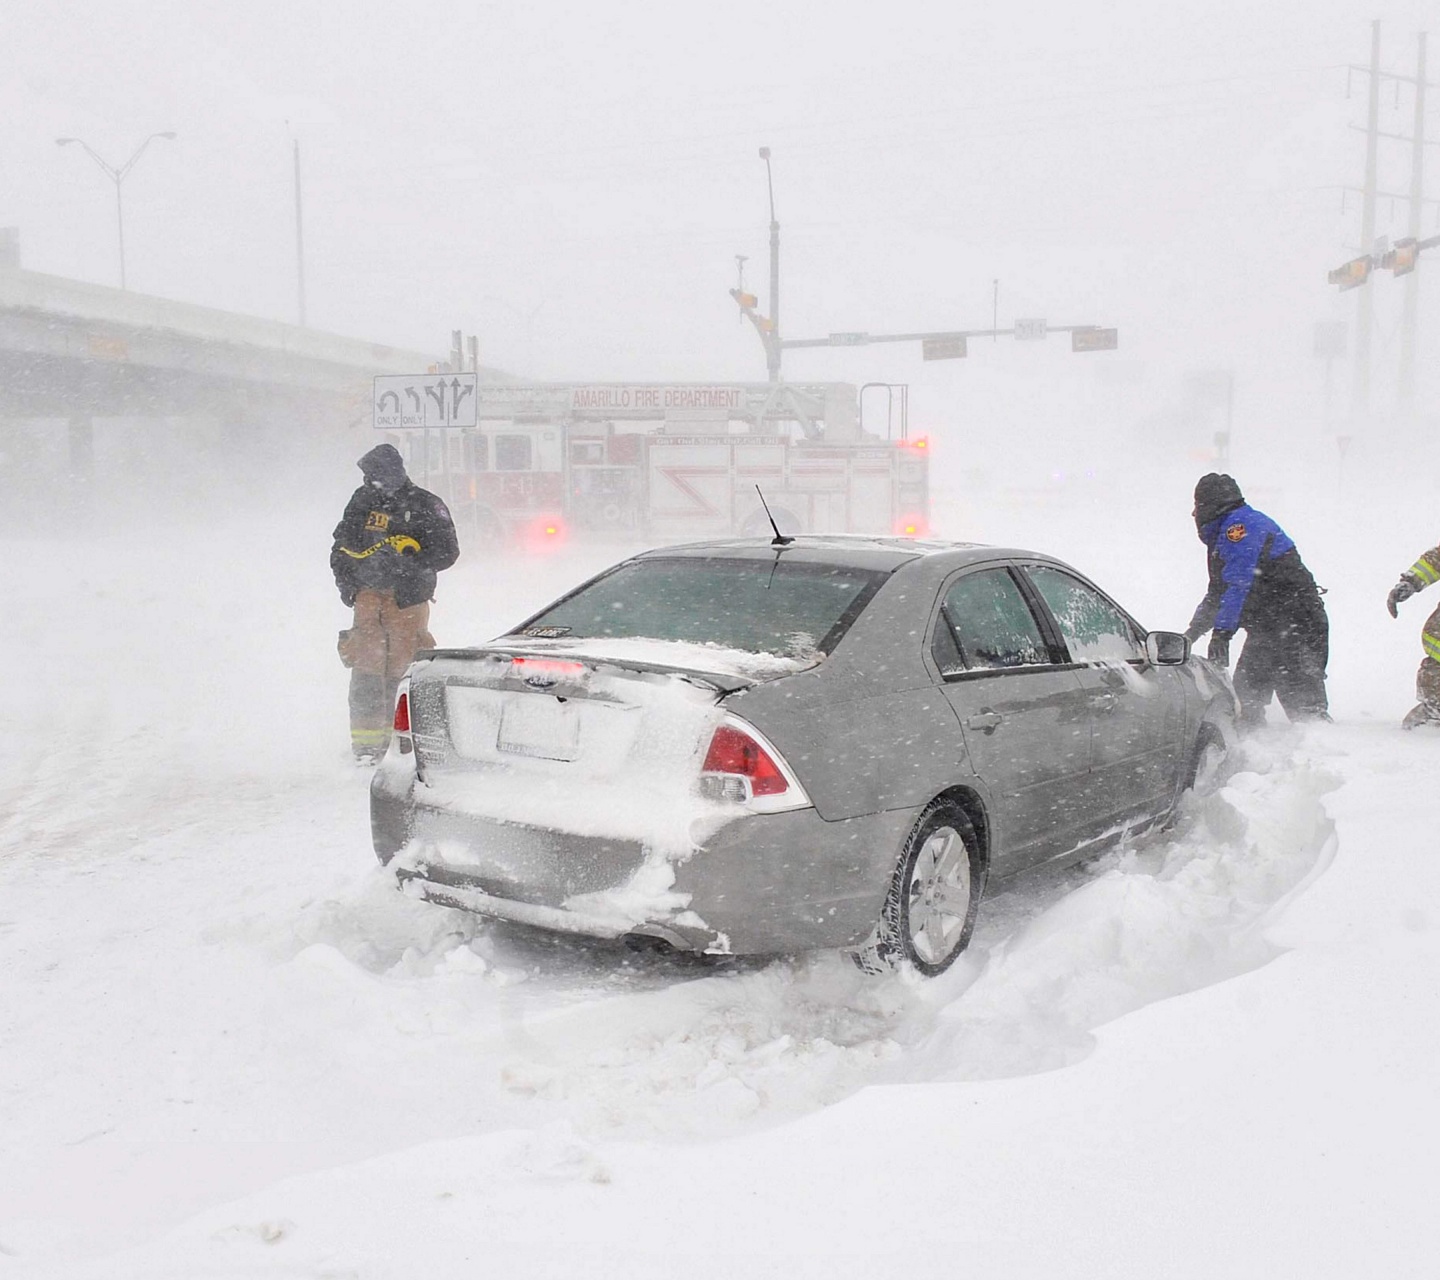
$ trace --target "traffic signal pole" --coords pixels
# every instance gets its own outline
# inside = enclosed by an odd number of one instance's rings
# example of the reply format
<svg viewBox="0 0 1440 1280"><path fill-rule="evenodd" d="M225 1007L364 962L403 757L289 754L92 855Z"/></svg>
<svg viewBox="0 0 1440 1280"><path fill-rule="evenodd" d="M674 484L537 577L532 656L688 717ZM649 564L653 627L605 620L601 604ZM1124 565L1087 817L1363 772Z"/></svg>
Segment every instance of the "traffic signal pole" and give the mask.
<svg viewBox="0 0 1440 1280"><path fill-rule="evenodd" d="M780 323L779 223L776 215L770 147L761 147L758 152L766 167L770 218L769 261L770 315L760 315L757 296L745 291L743 273L744 255L736 255L739 270L736 287L728 291L759 336L766 354L768 381L778 386L781 382L782 356L785 349L871 345L882 343L920 342L925 360L962 358L967 354L966 342L968 338L1011 336L1024 340L1043 339L1049 331L1070 333L1074 352L1115 350L1118 345L1117 330L1094 325L1047 325L1045 320L1017 321L1015 328L1001 329L998 325L998 279L994 283L992 327L988 329L933 331L896 334L834 333L822 338L782 339Z"/></svg>
<svg viewBox="0 0 1440 1280"><path fill-rule="evenodd" d="M785 349L862 346L886 343L906 343L969 339L989 336L997 340L1001 336L1025 338L1014 328L990 328L982 329L931 331L891 334L851 333L837 333L819 338L783 339L778 345ZM1086 345L1086 335L1112 335L1116 332L1092 324L1074 325L1047 325L1046 333L1062 332L1082 335L1076 350L1094 350L1113 349L1118 343L1109 337L1099 340L1109 345Z"/></svg>

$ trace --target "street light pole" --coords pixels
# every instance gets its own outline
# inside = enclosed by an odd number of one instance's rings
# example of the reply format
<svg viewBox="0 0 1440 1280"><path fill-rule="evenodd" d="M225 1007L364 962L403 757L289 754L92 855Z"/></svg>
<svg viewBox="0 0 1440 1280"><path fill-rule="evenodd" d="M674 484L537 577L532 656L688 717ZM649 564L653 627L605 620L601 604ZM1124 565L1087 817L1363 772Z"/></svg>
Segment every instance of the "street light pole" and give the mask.
<svg viewBox="0 0 1440 1280"><path fill-rule="evenodd" d="M114 166L107 162L83 139L68 137L56 138L56 144L62 147L77 142L114 183L116 191L117 223L121 290L127 289L123 219L122 184L151 142L157 138L173 141L178 135L170 130L149 135L122 166Z"/></svg>
<svg viewBox="0 0 1440 1280"><path fill-rule="evenodd" d="M768 374L771 382L779 382L781 358L779 296L779 224L776 217L770 147L760 147L759 155L766 165L770 215L770 310L769 319L770 329L769 340L766 344Z"/></svg>

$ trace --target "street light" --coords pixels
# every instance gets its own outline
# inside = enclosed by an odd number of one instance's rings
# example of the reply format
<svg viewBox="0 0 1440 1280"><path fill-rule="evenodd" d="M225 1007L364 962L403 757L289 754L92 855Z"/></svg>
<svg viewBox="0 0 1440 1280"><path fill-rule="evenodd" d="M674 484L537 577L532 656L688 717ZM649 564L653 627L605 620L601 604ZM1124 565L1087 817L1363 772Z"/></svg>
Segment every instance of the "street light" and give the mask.
<svg viewBox="0 0 1440 1280"><path fill-rule="evenodd" d="M56 138L56 144L62 147L77 142L116 185L117 221L120 268L120 286L122 290L126 289L126 283L122 191L122 184L151 142L157 138L173 141L178 135L170 130L152 134L144 140L124 164L117 167L108 163L83 139L68 137Z"/></svg>
<svg viewBox="0 0 1440 1280"><path fill-rule="evenodd" d="M766 165L770 215L770 340L766 345L769 380L773 382L779 381L781 349L779 336L780 332L779 303L779 224L776 217L770 147L759 147L759 156Z"/></svg>

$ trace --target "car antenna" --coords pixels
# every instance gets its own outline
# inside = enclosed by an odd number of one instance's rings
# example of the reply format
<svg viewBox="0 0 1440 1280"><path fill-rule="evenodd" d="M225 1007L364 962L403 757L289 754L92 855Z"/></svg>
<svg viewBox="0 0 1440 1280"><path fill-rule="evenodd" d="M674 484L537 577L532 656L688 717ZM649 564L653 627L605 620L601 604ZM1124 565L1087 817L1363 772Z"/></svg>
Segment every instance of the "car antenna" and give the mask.
<svg viewBox="0 0 1440 1280"><path fill-rule="evenodd" d="M794 541L794 537L782 535L764 497L763 492L757 482L755 486L765 511L775 535L770 545L778 547L786 546Z"/></svg>

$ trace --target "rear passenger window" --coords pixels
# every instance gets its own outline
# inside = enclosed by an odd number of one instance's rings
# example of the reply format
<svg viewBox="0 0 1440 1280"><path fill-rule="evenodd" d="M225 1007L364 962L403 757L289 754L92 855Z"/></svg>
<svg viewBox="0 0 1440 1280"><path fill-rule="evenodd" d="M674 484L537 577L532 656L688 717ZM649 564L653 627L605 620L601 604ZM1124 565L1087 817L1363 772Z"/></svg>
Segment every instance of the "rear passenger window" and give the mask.
<svg viewBox="0 0 1440 1280"><path fill-rule="evenodd" d="M1005 568L970 573L958 579L946 594L938 626L949 633L937 632L933 652L943 673L1049 664L1050 657L1036 621L1015 580Z"/></svg>

